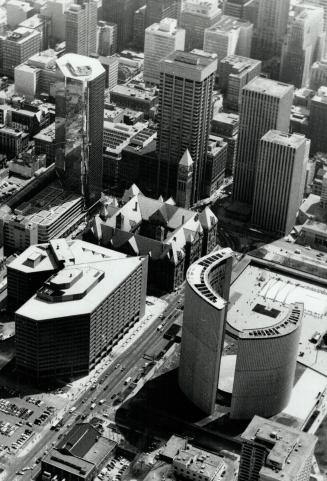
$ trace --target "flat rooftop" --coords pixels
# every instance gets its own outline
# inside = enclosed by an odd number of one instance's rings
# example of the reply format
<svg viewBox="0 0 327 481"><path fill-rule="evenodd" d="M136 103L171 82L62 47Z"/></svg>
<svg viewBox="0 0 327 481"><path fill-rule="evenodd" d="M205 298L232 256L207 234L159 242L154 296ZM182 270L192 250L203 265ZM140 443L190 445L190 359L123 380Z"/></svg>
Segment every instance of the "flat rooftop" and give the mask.
<svg viewBox="0 0 327 481"><path fill-rule="evenodd" d="M290 134L286 133L276 130L269 130L262 138L262 140L278 144L279 145L290 147L296 149L302 145L307 142L305 135L294 133Z"/></svg>
<svg viewBox="0 0 327 481"><path fill-rule="evenodd" d="M154 99L157 97L157 93L152 89L148 88L140 88L140 87L129 84L127 85L117 85L109 92L112 94L116 94L127 97L132 97L138 100L142 100L149 101Z"/></svg>
<svg viewBox="0 0 327 481"><path fill-rule="evenodd" d="M55 122L53 122L53 123L43 129L37 134L32 138L35 140L39 140L49 142L53 142L55 138Z"/></svg>
<svg viewBox="0 0 327 481"><path fill-rule="evenodd" d="M287 94L293 91L293 87L292 85L280 82L263 77L258 76L249 82L244 88L245 90L249 91L253 91L262 94L266 94L275 97L279 98L283 98Z"/></svg>
<svg viewBox="0 0 327 481"><path fill-rule="evenodd" d="M57 59L57 65L60 70L65 77L80 81L89 81L93 80L105 72L105 71L101 64L97 59L72 53L68 53Z"/></svg>
<svg viewBox="0 0 327 481"><path fill-rule="evenodd" d="M81 196L64 190L58 184L54 182L40 191L28 201L23 202L15 208L13 220L27 224L36 224L39 226L49 226L60 218L68 211L81 202Z"/></svg>
<svg viewBox="0 0 327 481"><path fill-rule="evenodd" d="M203 51L193 52L175 51L160 62L160 68L162 72L169 73L178 76L191 76L192 79L196 81L201 81L211 74L216 73L217 67L217 54L209 54Z"/></svg>
<svg viewBox="0 0 327 481"><path fill-rule="evenodd" d="M227 33L234 30L241 28L239 27L249 26L249 28L252 24L249 21L236 18L231 16L225 15L223 15L215 24L207 29L206 30L207 32L220 34Z"/></svg>

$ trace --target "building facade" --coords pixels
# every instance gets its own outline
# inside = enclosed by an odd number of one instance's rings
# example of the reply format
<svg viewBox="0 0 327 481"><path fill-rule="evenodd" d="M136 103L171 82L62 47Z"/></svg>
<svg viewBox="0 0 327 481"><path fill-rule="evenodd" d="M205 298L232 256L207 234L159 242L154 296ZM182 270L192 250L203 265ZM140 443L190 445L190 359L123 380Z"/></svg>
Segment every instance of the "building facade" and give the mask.
<svg viewBox="0 0 327 481"><path fill-rule="evenodd" d="M233 257L231 249L223 249L207 256L194 263L187 272L183 321L183 331L179 372L179 386L182 392L199 408L205 413L209 415L213 413L216 399L221 358L224 342L225 325L229 295Z"/></svg>
<svg viewBox="0 0 327 481"><path fill-rule="evenodd" d="M158 174L158 193L167 198L171 196L176 197L176 186L178 164L186 149L188 149L194 163L193 168L193 182L191 203L195 202L202 196L205 163L212 110L212 95L217 65L217 61L215 57L209 54L203 55L191 53L175 52L161 62L158 122L159 123L157 149L159 165Z"/></svg>
<svg viewBox="0 0 327 481"><path fill-rule="evenodd" d="M82 194L87 204L92 204L98 200L101 194L102 186L102 156L105 71L97 59L73 54L66 54L58 59L57 64L61 74L60 79L57 83L56 98L56 133L55 138L57 146L56 157L56 169L65 187L69 190Z"/></svg>
<svg viewBox="0 0 327 481"><path fill-rule="evenodd" d="M257 154L260 139L269 130L274 129L287 132L289 128L291 108L293 99L293 86L285 84L261 77L256 77L243 88L242 93L242 99L240 117L240 129L239 133L237 155L236 159L233 195L234 199L245 203L252 204L253 198L256 172Z"/></svg>
<svg viewBox="0 0 327 481"><path fill-rule="evenodd" d="M325 128L324 128L327 117L327 87L322 85L319 89L316 95L312 99L310 105L310 111L309 122L308 135L311 141L311 154L316 154L314 153L320 152L327 153L327 139L325 133Z"/></svg>
<svg viewBox="0 0 327 481"><path fill-rule="evenodd" d="M65 26L66 30L66 53L73 53L86 56L90 56L90 54L97 52L97 5L96 1L88 0L84 2L81 0L78 3L71 5L65 13L65 18L66 22Z"/></svg>

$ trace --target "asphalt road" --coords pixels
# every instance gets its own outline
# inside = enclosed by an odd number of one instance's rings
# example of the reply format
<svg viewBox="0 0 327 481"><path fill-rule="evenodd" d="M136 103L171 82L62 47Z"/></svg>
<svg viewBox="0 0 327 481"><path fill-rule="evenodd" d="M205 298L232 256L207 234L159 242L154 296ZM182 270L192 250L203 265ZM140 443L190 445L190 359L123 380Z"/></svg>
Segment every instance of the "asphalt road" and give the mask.
<svg viewBox="0 0 327 481"><path fill-rule="evenodd" d="M157 330L158 326L165 320L164 332L173 324L175 317L175 313L180 312L177 308L179 301L183 299L183 290L173 295L170 296L169 303L164 313L164 320L159 317L155 319L142 335L141 338L137 338L125 351L115 359L111 365L99 376L96 391L90 388L81 395L74 405L76 409L73 413L68 413L63 417L64 424L59 431L50 430L46 432L35 446L23 457L12 460L10 466L10 473L5 477L6 481L10 481L19 479L23 481L31 480L36 475L40 468L40 464L36 466L33 471L29 470L22 475L17 475L24 467L31 466L35 463L36 459L44 455L44 453L57 443L58 437L64 435L69 429L78 416L89 415L91 411L90 406L94 401L97 407L91 412L95 415L100 410L113 402L111 399L112 395L121 391L124 385L124 382L127 377L133 377L145 363L143 356L148 350L159 352L166 345L168 341L163 339L163 333ZM104 405L100 407L98 403L101 399L105 399ZM125 369L122 371L122 365ZM119 364L118 368L114 367Z"/></svg>

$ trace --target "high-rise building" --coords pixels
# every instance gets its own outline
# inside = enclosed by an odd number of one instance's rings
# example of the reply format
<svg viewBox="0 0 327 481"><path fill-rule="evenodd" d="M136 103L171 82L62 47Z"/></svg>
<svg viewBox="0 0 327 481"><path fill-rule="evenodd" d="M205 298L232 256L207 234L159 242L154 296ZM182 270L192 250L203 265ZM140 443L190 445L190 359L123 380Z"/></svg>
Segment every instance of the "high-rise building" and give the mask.
<svg viewBox="0 0 327 481"><path fill-rule="evenodd" d="M177 27L177 20L168 18L164 18L159 24L154 24L148 27L145 32L144 53L144 79L146 83L160 84L160 61L177 50L183 51L185 43L185 30Z"/></svg>
<svg viewBox="0 0 327 481"><path fill-rule="evenodd" d="M250 0L225 0L224 2L223 9L224 15L229 15L234 17L241 18L243 17L244 7L244 5Z"/></svg>
<svg viewBox="0 0 327 481"><path fill-rule="evenodd" d="M210 27L216 23L222 15L222 11L218 8L218 4L216 0L185 0L183 4L180 23L182 28L184 28L186 32L185 45L185 50L188 51L195 49L202 49L203 47L205 29Z"/></svg>
<svg viewBox="0 0 327 481"><path fill-rule="evenodd" d="M13 78L14 76L14 71L15 67L28 60L32 56L39 52L41 48L41 35L39 31L21 27L20 27L9 33L2 41L2 63L3 73Z"/></svg>
<svg viewBox="0 0 327 481"><path fill-rule="evenodd" d="M310 142L303 135L283 133L279 131L271 130L261 138L259 146L257 162L252 214L252 225L256 228L282 238L290 233L295 224L297 212L302 202L304 193L306 171L310 148Z"/></svg>
<svg viewBox="0 0 327 481"><path fill-rule="evenodd" d="M93 0L80 0L79 3L71 5L65 13L66 21L66 53L72 53L88 56L93 53L96 53L97 49L97 3Z"/></svg>
<svg viewBox="0 0 327 481"><path fill-rule="evenodd" d="M312 435L270 420L255 416L242 435L242 448L238 480L241 481L257 481L261 480L278 481L283 478L286 481L294 480L305 481L309 481L310 477L311 469L314 459L314 451L317 440L316 436Z"/></svg>
<svg viewBox="0 0 327 481"><path fill-rule="evenodd" d="M143 5L143 6L136 10L134 14L133 27L133 44L135 48L139 50L143 50L144 46L145 31L146 25L146 5Z"/></svg>
<svg viewBox="0 0 327 481"><path fill-rule="evenodd" d="M117 25L117 43L118 51L123 50L133 38L133 23L134 13L139 6L136 0L104 0L102 5L103 13L103 20L107 22L114 23Z"/></svg>
<svg viewBox="0 0 327 481"><path fill-rule="evenodd" d="M294 7L294 15L290 18L287 36L282 51L280 78L282 81L293 84L295 87L300 88L307 86L310 74L310 68L313 62L320 59L324 51L325 37L323 30L323 8L308 4L301 4Z"/></svg>
<svg viewBox="0 0 327 481"><path fill-rule="evenodd" d="M204 189L203 193L205 198L212 196L223 183L225 176L228 152L228 144L223 138L212 135L210 135L208 145L207 157L206 162L205 168L204 185Z"/></svg>
<svg viewBox="0 0 327 481"><path fill-rule="evenodd" d="M9 0L6 4L7 21L7 25L11 28L15 28L23 21L32 16L35 12L34 8L32 7L30 3L19 0Z"/></svg>
<svg viewBox="0 0 327 481"><path fill-rule="evenodd" d="M272 129L288 132L290 120L290 116L293 98L293 86L262 77L256 77L243 88L242 93L242 99L240 117L240 126L237 155L235 168L234 187L233 196L235 200L251 204L253 199L254 187L256 171L256 163L259 141L263 135Z"/></svg>
<svg viewBox="0 0 327 481"><path fill-rule="evenodd" d="M167 198L171 196L176 197L178 163L188 148L193 161L193 181L191 202L193 203L201 197L203 184L205 163L212 111L212 95L217 67L217 61L214 55L202 53L186 53L177 51L161 61L158 122L158 134L157 149L159 165L158 174L158 192Z"/></svg>
<svg viewBox="0 0 327 481"><path fill-rule="evenodd" d="M321 60L314 63L311 68L310 81L310 82L309 86L311 90L318 91L318 89L322 86L327 86L327 59L321 59Z"/></svg>
<svg viewBox="0 0 327 481"><path fill-rule="evenodd" d="M158 23L165 18L173 18L179 20L181 12L182 0L146 0L146 27L147 27L155 23Z"/></svg>
<svg viewBox="0 0 327 481"><path fill-rule="evenodd" d="M50 30L49 35L52 40L53 44L64 41L66 33L65 30L65 11L74 3L73 0L50 0L45 3L45 5L40 9L40 13L49 19L50 19Z"/></svg>
<svg viewBox="0 0 327 481"><path fill-rule="evenodd" d="M93 369L133 325L144 315L145 307L148 257L130 257L99 246L76 240L68 242L64 239L54 239L48 244L34 245L17 257L11 268L12 294L16 295L15 288L20 279L22 285L31 291L29 284L32 277L36 282L32 296L16 312L16 326L17 370L23 376L28 376L37 383L53 381L61 377L86 374Z"/></svg>
<svg viewBox="0 0 327 481"><path fill-rule="evenodd" d="M242 56L233 55L223 58L218 66L219 86L224 96L224 108L238 112L240 111L242 96L242 88L254 78L260 74L261 70L261 61Z"/></svg>
<svg viewBox="0 0 327 481"><path fill-rule="evenodd" d="M290 0L260 0L258 7L258 12L257 23L253 39L253 47L251 57L264 61L264 69L278 76L279 70L279 64L283 42L287 29L290 5Z"/></svg>
<svg viewBox="0 0 327 481"><path fill-rule="evenodd" d="M211 132L216 135L222 138L226 141L228 146L227 150L226 169L226 175L232 175L234 172L236 157L238 137L239 127L239 115L234 113L219 112L213 116L211 128Z"/></svg>
<svg viewBox="0 0 327 481"><path fill-rule="evenodd" d="M327 32L327 0L310 0L310 3L313 4L317 5L322 7L324 11L323 13L324 27L324 31Z"/></svg>
<svg viewBox="0 0 327 481"><path fill-rule="evenodd" d="M310 138L311 142L311 153L314 154L320 152L327 153L327 138L326 133L327 111L327 86L321 86L317 93L311 100L310 106L309 129L308 137Z"/></svg>
<svg viewBox="0 0 327 481"><path fill-rule="evenodd" d="M183 393L198 407L205 413L209 415L213 413L216 400L221 357L224 344L225 325L232 269L233 255L231 249L223 249L202 258L191 265L187 272L185 294L185 305L183 319L183 331L179 372L179 386Z"/></svg>
<svg viewBox="0 0 327 481"><path fill-rule="evenodd" d="M96 51L99 55L104 56L111 56L117 52L117 25L115 24L102 21L99 21L97 25L97 47Z"/></svg>
<svg viewBox="0 0 327 481"><path fill-rule="evenodd" d="M203 47L204 51L211 53L216 53L218 58L218 67L221 60L230 55L240 55L246 57L250 57L253 31L253 26L249 21L238 19L234 17L223 15L214 25L206 29L204 33L204 42Z"/></svg>
<svg viewBox="0 0 327 481"><path fill-rule="evenodd" d="M68 189L83 195L87 204L92 204L100 197L102 188L102 153L105 71L100 62L96 59L74 54L67 54L57 59L57 65L62 75L56 86L56 168L64 186Z"/></svg>

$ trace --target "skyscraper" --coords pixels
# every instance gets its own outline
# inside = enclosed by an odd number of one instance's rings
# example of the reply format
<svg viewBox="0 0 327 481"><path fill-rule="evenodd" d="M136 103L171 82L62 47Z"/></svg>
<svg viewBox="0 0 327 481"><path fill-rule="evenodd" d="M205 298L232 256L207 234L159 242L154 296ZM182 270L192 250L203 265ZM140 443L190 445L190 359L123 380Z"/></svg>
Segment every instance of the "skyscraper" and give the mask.
<svg viewBox="0 0 327 481"><path fill-rule="evenodd" d="M139 6L137 0L103 0L102 8L103 10L103 19L104 21L117 24L117 39L118 51L120 51L126 47L133 37L133 23L134 13Z"/></svg>
<svg viewBox="0 0 327 481"><path fill-rule="evenodd" d="M310 78L310 82L309 86L311 90L318 91L318 89L322 86L326 86L327 84L327 59L323 59L321 60L316 62L312 65L311 69Z"/></svg>
<svg viewBox="0 0 327 481"><path fill-rule="evenodd" d="M242 93L242 99L240 117L240 129L235 171L233 196L235 200L251 204L253 199L254 187L256 171L256 163L259 141L263 135L272 129L279 130L283 132L287 132L289 128L291 107L293 98L293 86L265 78L261 77L256 77L243 88Z"/></svg>
<svg viewBox="0 0 327 481"><path fill-rule="evenodd" d="M242 448L238 481L257 481L261 480L278 481L283 478L286 481L294 480L309 481L311 469L313 461L314 451L317 440L316 436L309 434L261 417L255 416L242 435Z"/></svg>
<svg viewBox="0 0 327 481"><path fill-rule="evenodd" d="M269 233L281 237L289 234L295 224L297 212L301 204L304 194L305 178L310 146L310 142L303 135L283 133L275 130L271 130L263 136L260 142L258 153L252 214L252 225Z"/></svg>
<svg viewBox="0 0 327 481"><path fill-rule="evenodd" d="M97 48L96 52L102 56L111 56L117 52L117 25L115 24L102 21L97 22Z"/></svg>
<svg viewBox="0 0 327 481"><path fill-rule="evenodd" d="M56 119L55 138L57 147L56 156L56 169L65 188L83 195L87 204L93 204L100 197L102 188L102 154L105 71L97 59L87 57L74 54L67 54L57 59L57 65L60 71L61 78L56 84Z"/></svg>
<svg viewBox="0 0 327 481"><path fill-rule="evenodd" d="M144 53L144 80L149 83L160 84L160 61L170 54L177 50L184 50L185 40L185 30L177 27L177 20L168 18L164 18L159 24L154 24L148 27L145 32Z"/></svg>
<svg viewBox="0 0 327 481"><path fill-rule="evenodd" d="M179 20L181 12L182 0L146 0L146 25L147 27L155 23L158 23L165 18L173 18Z"/></svg>
<svg viewBox="0 0 327 481"><path fill-rule="evenodd" d="M281 55L281 51L284 39L286 33L290 6L290 0L261 0L259 4L256 31L253 40L253 47L251 57L261 60L265 62L266 69L278 75L279 61Z"/></svg>
<svg viewBox="0 0 327 481"><path fill-rule="evenodd" d="M310 74L310 67L316 60L320 60L324 50L325 36L323 32L323 8L308 4L301 4L294 7L294 16L290 19L287 37L282 51L280 80L293 84L296 88L301 88L307 85Z"/></svg>
<svg viewBox="0 0 327 481"><path fill-rule="evenodd" d="M167 198L171 196L176 197L178 164L187 148L194 163L193 168L193 181L191 203L193 203L201 197L208 140L212 111L212 95L217 65L216 57L210 54L188 53L177 51L161 61L159 104L157 153L159 162L158 177L158 192Z"/></svg>
<svg viewBox="0 0 327 481"><path fill-rule="evenodd" d="M309 130L308 136L311 141L311 153L314 154L318 152L327 152L327 138L326 133L327 111L327 86L321 86L316 95L312 99L310 105Z"/></svg>
<svg viewBox="0 0 327 481"><path fill-rule="evenodd" d="M41 48L41 37L40 32L24 27L20 27L11 32L8 32L6 37L2 39L2 48L0 54L0 64L2 64L3 73L13 78L14 76L14 71L15 67L28 60L32 56L39 52Z"/></svg>
<svg viewBox="0 0 327 481"><path fill-rule="evenodd" d="M224 344L225 325L233 259L232 249L223 249L217 252L207 255L191 265L187 273L185 293L185 304L183 320L183 331L179 372L179 386L183 393L198 407L205 413L209 415L213 413L216 400L221 357Z"/></svg>
<svg viewBox="0 0 327 481"><path fill-rule="evenodd" d="M204 33L205 29L210 27L216 23L222 15L222 11L218 8L218 4L216 0L210 0L206 1L202 0L184 0L180 23L182 28L184 28L186 32L185 46L185 50L189 51L193 49L203 49Z"/></svg>
<svg viewBox="0 0 327 481"><path fill-rule="evenodd" d="M65 13L66 43L66 52L89 56L91 54L97 52L97 3L93 0L80 0L79 3L71 5Z"/></svg>

